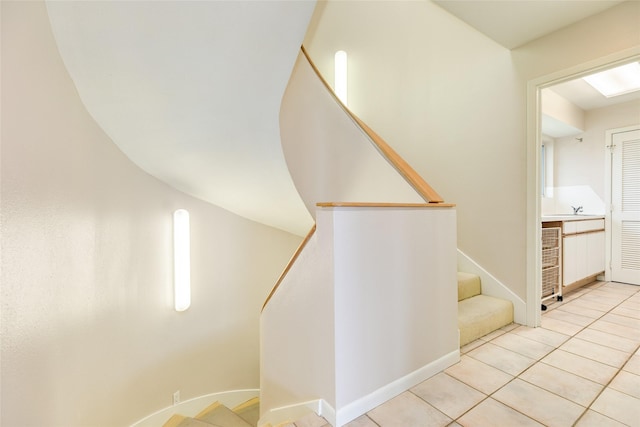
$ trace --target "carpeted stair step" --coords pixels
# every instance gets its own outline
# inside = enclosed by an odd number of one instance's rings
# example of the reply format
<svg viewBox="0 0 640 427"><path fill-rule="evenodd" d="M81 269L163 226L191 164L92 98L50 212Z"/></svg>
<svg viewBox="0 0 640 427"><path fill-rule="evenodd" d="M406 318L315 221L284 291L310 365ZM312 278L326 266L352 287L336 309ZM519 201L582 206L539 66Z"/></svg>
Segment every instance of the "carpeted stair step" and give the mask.
<svg viewBox="0 0 640 427"><path fill-rule="evenodd" d="M194 417L195 419L222 427L254 427L255 425L250 424L237 414L227 407L218 402L214 402Z"/></svg>
<svg viewBox="0 0 640 427"><path fill-rule="evenodd" d="M458 321L460 333L460 345L461 347L473 341L513 322L513 305L510 301L484 295L477 295L458 302Z"/></svg>
<svg viewBox="0 0 640 427"><path fill-rule="evenodd" d="M251 425L253 426L257 426L260 414L259 411L260 407L259 402L259 397L255 397L233 408L233 412L235 413Z"/></svg>
<svg viewBox="0 0 640 427"><path fill-rule="evenodd" d="M479 276L470 273L458 272L458 302L468 298L481 294L481 281Z"/></svg>
<svg viewBox="0 0 640 427"><path fill-rule="evenodd" d="M162 427L220 427L213 424L209 423L196 419L178 414L174 414Z"/></svg>

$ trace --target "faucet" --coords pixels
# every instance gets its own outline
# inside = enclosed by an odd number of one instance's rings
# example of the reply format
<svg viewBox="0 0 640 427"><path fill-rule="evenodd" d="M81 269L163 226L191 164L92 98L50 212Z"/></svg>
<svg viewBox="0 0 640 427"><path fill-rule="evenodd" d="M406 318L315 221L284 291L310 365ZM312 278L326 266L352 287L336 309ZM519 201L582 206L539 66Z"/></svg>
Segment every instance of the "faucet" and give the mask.
<svg viewBox="0 0 640 427"><path fill-rule="evenodd" d="M578 213L583 211L583 207L581 206L576 207L572 206L571 206L573 210L573 214L576 215L578 215Z"/></svg>

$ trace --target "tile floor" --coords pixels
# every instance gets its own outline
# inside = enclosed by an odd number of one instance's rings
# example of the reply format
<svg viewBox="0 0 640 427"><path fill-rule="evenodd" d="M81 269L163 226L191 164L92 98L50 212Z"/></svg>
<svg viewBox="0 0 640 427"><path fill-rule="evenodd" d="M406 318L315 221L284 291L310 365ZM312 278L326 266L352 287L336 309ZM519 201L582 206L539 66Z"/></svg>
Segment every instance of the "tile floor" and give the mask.
<svg viewBox="0 0 640 427"><path fill-rule="evenodd" d="M513 324L473 342L461 349L461 361L413 388L390 400L350 423L347 427L512 426L598 426L640 426L640 287L615 283L595 282L565 296L562 302L547 301L548 309L543 314L541 328L530 328Z"/></svg>

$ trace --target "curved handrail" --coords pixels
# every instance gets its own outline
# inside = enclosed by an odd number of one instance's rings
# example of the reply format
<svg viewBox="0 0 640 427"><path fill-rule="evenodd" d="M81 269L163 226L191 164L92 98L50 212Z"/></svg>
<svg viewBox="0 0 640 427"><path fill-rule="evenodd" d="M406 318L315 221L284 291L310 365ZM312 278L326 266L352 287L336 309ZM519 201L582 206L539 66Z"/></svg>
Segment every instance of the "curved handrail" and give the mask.
<svg viewBox="0 0 640 427"><path fill-rule="evenodd" d="M301 50L314 71L333 97L343 109L365 133L371 140L381 153L410 185L429 203L443 203L443 199L414 169L394 150L377 134L358 117L345 106L342 102L335 94L332 88L324 78L310 57L305 48L301 45Z"/></svg>
<svg viewBox="0 0 640 427"><path fill-rule="evenodd" d="M338 206L349 207L421 207L454 207L454 204L444 203L443 199L409 164L376 133L344 105L336 95L331 87L323 77L303 46L301 46L301 51L320 80L331 95L341 107L362 130L369 138L379 151L411 186L429 203L425 204L370 203L349 203L339 202L317 203L320 207ZM285 277L316 230L315 223L291 258L264 302L261 311L263 311L279 287Z"/></svg>
<svg viewBox="0 0 640 427"><path fill-rule="evenodd" d="M315 205L319 207L361 207L368 208L366 207L385 208L445 208L454 207L457 205L450 203L399 203L377 202L322 202Z"/></svg>
<svg viewBox="0 0 640 427"><path fill-rule="evenodd" d="M316 224L314 223L312 227L291 258L281 274L278 279L276 283L267 297L262 307L261 311L263 311L279 287L284 278L287 274L315 232L316 230Z"/></svg>

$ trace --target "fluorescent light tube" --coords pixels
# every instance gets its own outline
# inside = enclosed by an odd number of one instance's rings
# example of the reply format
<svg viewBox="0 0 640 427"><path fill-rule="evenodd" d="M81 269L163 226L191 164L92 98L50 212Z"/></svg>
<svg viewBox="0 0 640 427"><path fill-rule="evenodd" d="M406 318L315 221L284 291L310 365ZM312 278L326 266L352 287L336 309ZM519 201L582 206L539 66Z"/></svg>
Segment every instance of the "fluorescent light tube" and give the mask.
<svg viewBox="0 0 640 427"><path fill-rule="evenodd" d="M345 51L340 50L335 53L334 60L334 90L336 95L345 106L347 105L347 55Z"/></svg>
<svg viewBox="0 0 640 427"><path fill-rule="evenodd" d="M178 209L173 213L174 227L174 306L176 311L183 311L189 308L191 302L190 281L190 233L189 214L187 210L183 209Z"/></svg>

